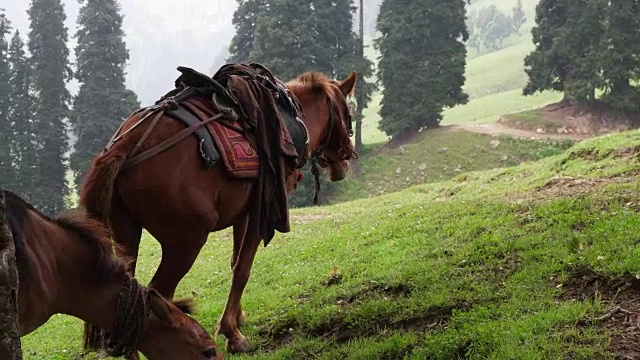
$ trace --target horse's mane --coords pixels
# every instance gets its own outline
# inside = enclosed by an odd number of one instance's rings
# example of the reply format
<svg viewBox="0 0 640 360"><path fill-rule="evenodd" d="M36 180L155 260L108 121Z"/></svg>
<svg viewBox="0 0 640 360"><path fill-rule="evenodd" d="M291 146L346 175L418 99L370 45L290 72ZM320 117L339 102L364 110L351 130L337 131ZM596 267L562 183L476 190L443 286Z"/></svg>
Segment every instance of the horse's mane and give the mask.
<svg viewBox="0 0 640 360"><path fill-rule="evenodd" d="M99 222L89 217L85 210L81 208L64 211L53 219L42 213L29 203L14 193L5 190L8 217L11 225L17 252L24 251L23 225L27 212L35 213L43 220L58 226L67 231L73 233L94 251L96 258L95 269L99 282L107 282L126 273L126 261L114 254L114 245L110 240L108 230Z"/></svg>
<svg viewBox="0 0 640 360"><path fill-rule="evenodd" d="M334 82L324 74L319 72L307 72L300 75L286 84L293 92L299 92L301 93L308 92L318 96L318 94L327 96L331 101L335 101L336 91Z"/></svg>

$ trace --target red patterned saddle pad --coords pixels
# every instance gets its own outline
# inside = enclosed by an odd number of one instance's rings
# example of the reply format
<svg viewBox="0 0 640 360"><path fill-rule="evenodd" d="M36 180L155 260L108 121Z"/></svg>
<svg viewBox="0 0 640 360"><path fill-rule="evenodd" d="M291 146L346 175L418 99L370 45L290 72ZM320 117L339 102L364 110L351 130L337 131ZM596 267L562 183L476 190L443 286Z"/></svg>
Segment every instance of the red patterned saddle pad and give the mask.
<svg viewBox="0 0 640 360"><path fill-rule="evenodd" d="M243 134L233 129L218 122L214 121L206 126L213 139L216 148L226 168L232 176L239 178L257 178L259 169L259 159L258 154L253 148ZM207 100L196 97L185 101L185 105L195 113L201 120L214 116L212 107L207 102ZM240 124L236 122L232 126L239 129L241 128Z"/></svg>
<svg viewBox="0 0 640 360"><path fill-rule="evenodd" d="M258 178L259 162L258 154L249 143L244 135L228 127L216 122L212 122L208 127L212 135L217 148L226 167L229 172L236 177L241 178Z"/></svg>

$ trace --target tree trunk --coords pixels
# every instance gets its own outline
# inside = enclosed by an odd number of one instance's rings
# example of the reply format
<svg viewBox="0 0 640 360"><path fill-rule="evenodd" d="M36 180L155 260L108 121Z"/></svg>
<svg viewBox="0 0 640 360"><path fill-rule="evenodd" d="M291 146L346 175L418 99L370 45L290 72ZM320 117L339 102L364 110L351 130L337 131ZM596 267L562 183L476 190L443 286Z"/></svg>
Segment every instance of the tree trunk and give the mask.
<svg viewBox="0 0 640 360"><path fill-rule="evenodd" d="M362 129L363 109L365 100L364 97L364 79L362 73L360 73L358 81L358 89L356 95L356 102L357 106L355 115L356 119L355 138L355 150L359 153L362 149ZM364 17L363 12L364 0L360 0L359 7L359 39L360 43L358 48L359 56L364 56L364 38L363 40L364 32ZM359 166L357 166L355 171L359 171Z"/></svg>
<svg viewBox="0 0 640 360"><path fill-rule="evenodd" d="M0 359L13 360L22 360L22 354L18 323L18 310L17 306L18 286L18 276L17 272L14 241L6 217L6 213L5 192L0 189Z"/></svg>

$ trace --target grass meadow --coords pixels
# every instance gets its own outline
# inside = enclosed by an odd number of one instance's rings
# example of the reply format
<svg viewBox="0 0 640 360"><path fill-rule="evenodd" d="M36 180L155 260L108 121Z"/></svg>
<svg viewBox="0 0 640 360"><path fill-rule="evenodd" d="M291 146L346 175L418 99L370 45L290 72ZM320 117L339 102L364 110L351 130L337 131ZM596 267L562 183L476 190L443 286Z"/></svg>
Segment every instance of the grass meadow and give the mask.
<svg viewBox="0 0 640 360"><path fill-rule="evenodd" d="M565 152L534 162L486 171L465 173L443 182L414 186L396 193L334 205L292 211L293 232L278 235L268 247L259 250L243 305L248 314L248 323L243 329L256 351L250 355L228 357L234 359L556 359L613 359L609 346L612 334L596 325L580 324L581 319L606 313L612 305L600 295L569 300L563 298L563 284L587 269L609 279L625 275L640 276L640 251L638 237L640 196L638 191L640 132L636 131L598 138L577 144ZM229 288L230 232L213 233L196 263L179 287L178 297L195 297L198 307L195 317L213 333ZM44 327L23 339L26 359L73 359L80 353L81 322L64 316L55 316ZM137 277L147 282L160 259L158 244L145 234Z"/></svg>

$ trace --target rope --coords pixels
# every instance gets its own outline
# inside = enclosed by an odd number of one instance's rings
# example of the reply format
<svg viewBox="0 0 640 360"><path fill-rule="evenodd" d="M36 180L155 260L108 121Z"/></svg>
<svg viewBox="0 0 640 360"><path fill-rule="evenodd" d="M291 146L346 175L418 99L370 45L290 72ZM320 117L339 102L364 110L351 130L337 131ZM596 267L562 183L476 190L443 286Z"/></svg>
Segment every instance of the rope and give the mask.
<svg viewBox="0 0 640 360"><path fill-rule="evenodd" d="M148 293L147 289L140 285L136 279L128 275L125 278L123 286L118 296L117 309L117 315L119 320L113 332L105 335L103 339L103 346L109 356L116 357L124 356L128 358L132 356L137 350L143 331L146 327L149 319Z"/></svg>

